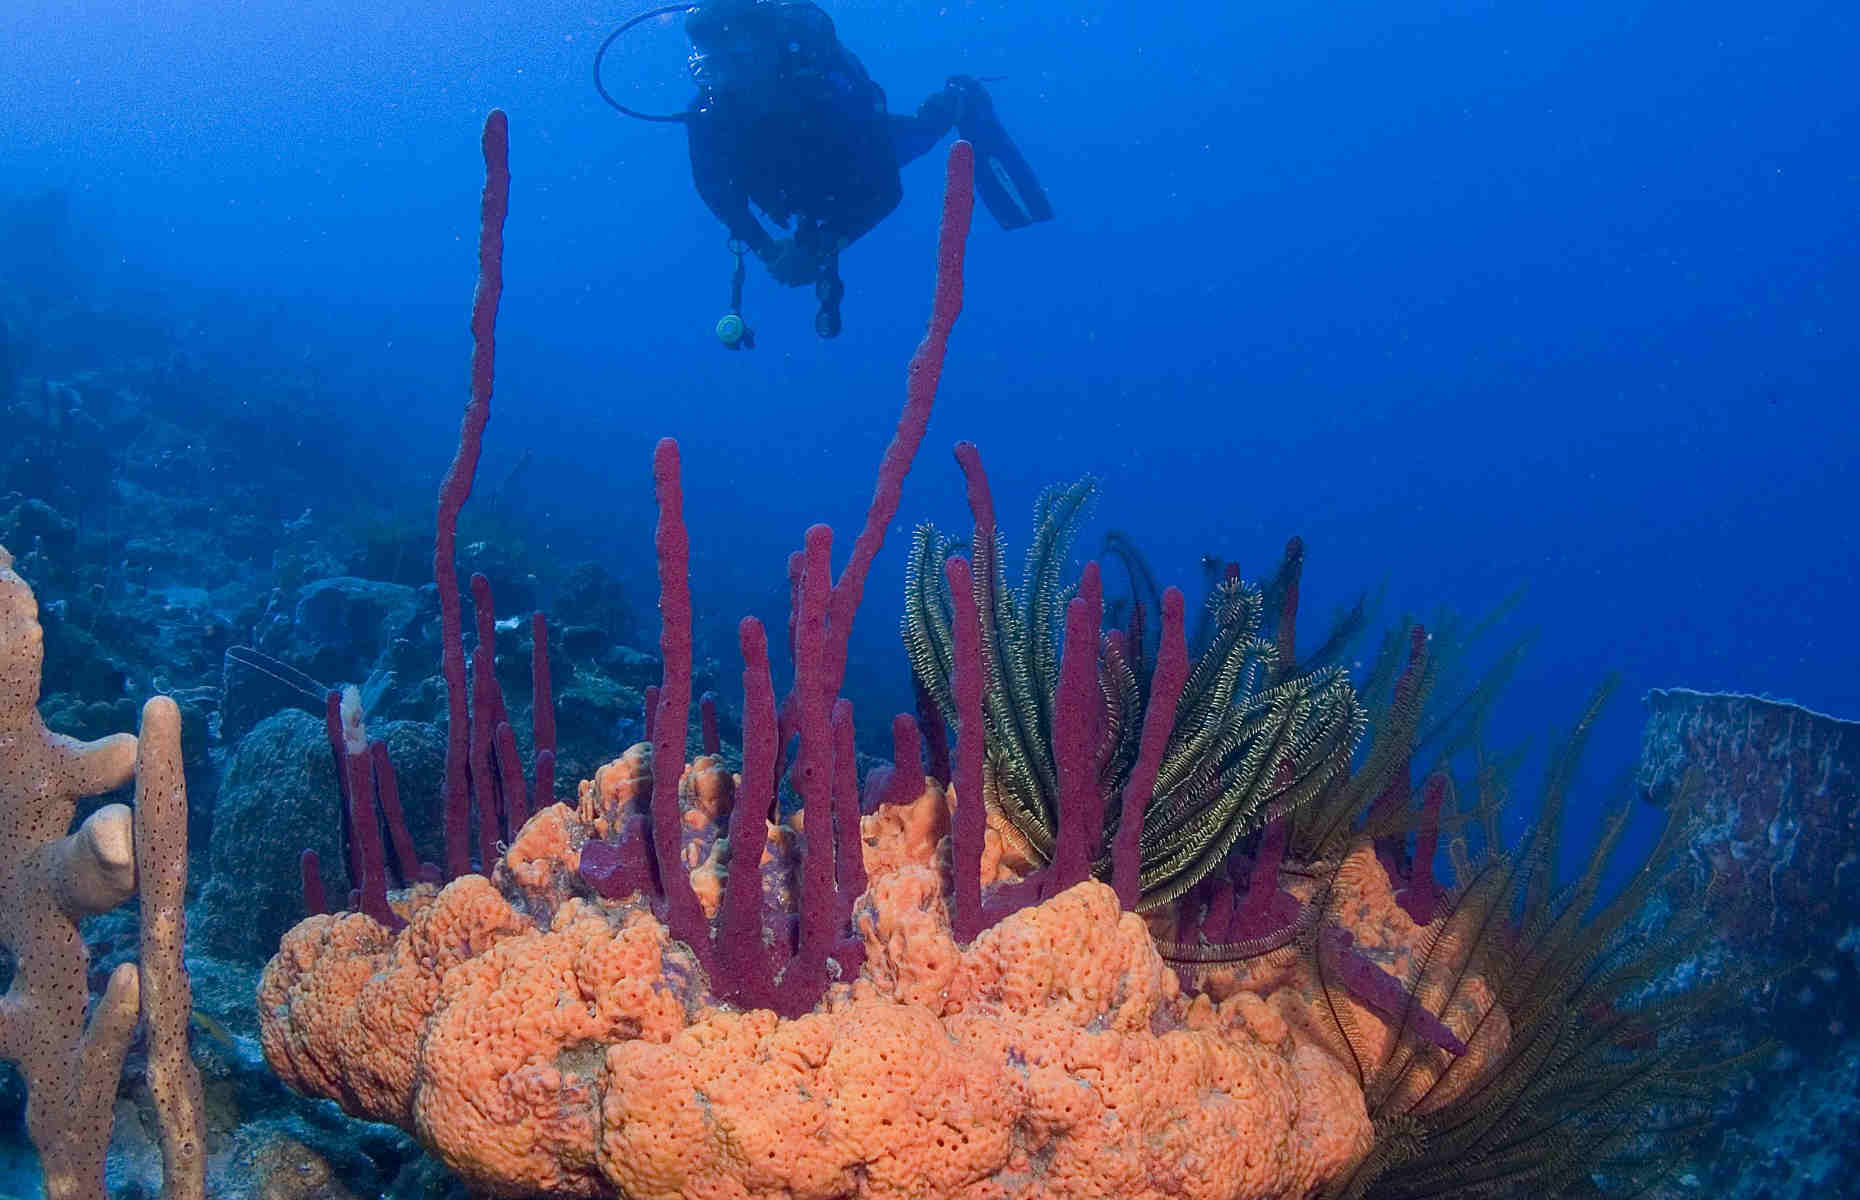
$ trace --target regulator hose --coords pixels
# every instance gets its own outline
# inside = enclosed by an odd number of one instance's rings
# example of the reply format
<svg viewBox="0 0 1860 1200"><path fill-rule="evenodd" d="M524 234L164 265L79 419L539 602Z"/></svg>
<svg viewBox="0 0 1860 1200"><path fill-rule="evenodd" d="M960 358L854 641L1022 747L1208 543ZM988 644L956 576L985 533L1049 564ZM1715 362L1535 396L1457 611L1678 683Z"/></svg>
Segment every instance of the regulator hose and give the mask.
<svg viewBox="0 0 1860 1200"><path fill-rule="evenodd" d="M683 122L692 115L687 111L672 113L649 113L637 110L618 101L606 90L602 77L602 67L605 54L620 37L640 24L655 18L688 11L694 6L689 3L677 3L655 8L629 19L612 31L603 41L594 56L593 69L594 84L601 98L610 106L624 114L637 119L656 122Z"/></svg>

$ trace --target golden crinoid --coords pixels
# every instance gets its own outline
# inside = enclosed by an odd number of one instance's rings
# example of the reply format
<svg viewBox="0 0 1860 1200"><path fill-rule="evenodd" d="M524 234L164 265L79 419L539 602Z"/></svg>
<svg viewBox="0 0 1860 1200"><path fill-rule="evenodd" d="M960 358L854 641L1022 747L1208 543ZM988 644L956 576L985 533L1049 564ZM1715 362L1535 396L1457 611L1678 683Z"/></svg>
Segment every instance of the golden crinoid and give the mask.
<svg viewBox="0 0 1860 1200"><path fill-rule="evenodd" d="M1333 665L1297 670L1279 643L1264 635L1266 600L1263 589L1230 572L1211 589L1195 658L1181 690L1141 831L1138 911L1167 906L1217 869L1242 840L1311 800L1346 772L1366 726L1366 712L1345 672ZM1078 526L1097 493L1093 479L1045 490L1034 508L1034 530L1018 587L1010 588L1003 565L1005 553L973 446L958 451L970 476L972 504L980 501L974 547L973 592L981 616L987 761L985 794L993 825L1036 868L1050 860L1059 834L1061 779L1055 748L1068 736L1057 729L1061 634L1068 604L1082 587L1097 593L1097 567L1089 565L1080 581L1067 585L1060 576ZM1096 675L1102 708L1091 732L1097 793L1106 814L1094 858L1094 875L1108 880L1120 797L1138 763L1141 729L1150 698L1138 609L1131 629L1102 638ZM925 524L916 531L909 562L903 634L918 686L946 723L957 725L953 600L941 567L963 543Z"/></svg>

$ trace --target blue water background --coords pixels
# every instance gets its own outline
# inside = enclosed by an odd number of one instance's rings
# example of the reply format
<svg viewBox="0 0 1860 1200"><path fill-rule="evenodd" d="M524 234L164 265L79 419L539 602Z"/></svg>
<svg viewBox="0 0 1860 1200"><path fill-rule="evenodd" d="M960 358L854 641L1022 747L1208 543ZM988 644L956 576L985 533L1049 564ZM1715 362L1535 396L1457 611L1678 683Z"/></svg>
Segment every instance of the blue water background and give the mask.
<svg viewBox="0 0 1860 1200"><path fill-rule="evenodd" d="M1016 558L1038 488L1093 472L1105 494L1083 548L1118 526L1196 599L1204 552L1269 570L1289 534L1307 541L1306 631L1366 586L1388 588L1384 613L1485 610L1521 583L1534 646L1493 728L1499 743L1547 736L1609 670L1626 680L1592 755L1591 782L1612 779L1637 753L1640 690L1669 685L1762 692L1860 716L1855 451L1860 444L1860 91L1851 72L1860 26L1853 5L1604 2L1134 4L1130 3L829 3L845 39L904 112L956 71L989 77L1001 113L1045 179L1060 218L1008 235L977 213L966 299L931 431L861 615L852 690L869 717L902 702L906 674L894 637L908 525L921 518L967 527L950 443L981 443ZM14 0L0 14L0 192L72 187L90 289L169 320L202 360L280 361L315 374L314 413L423 518L463 403L483 115L509 111L514 180L496 402L482 479L497 480L528 450L527 504L557 532L547 552L603 560L649 604L651 442L668 433L683 443L700 617L714 635L747 610L780 621L785 557L810 521L856 531L928 306L941 154L906 168L903 207L846 255L846 331L835 343L812 336L812 298L752 275L747 304L762 347L729 355L711 340L731 267L720 230L692 192L681 132L624 119L600 105L588 77L598 39L639 6L561 3L67 4ZM617 48L612 77L637 102L682 103L678 39L661 28Z"/></svg>

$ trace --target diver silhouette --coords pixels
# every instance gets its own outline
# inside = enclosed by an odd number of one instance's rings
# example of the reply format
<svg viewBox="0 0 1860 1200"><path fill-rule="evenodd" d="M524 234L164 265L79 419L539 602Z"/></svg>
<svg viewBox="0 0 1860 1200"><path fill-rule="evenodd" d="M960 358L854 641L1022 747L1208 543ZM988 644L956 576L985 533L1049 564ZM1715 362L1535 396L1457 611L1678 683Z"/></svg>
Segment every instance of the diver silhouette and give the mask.
<svg viewBox="0 0 1860 1200"><path fill-rule="evenodd" d="M719 340L732 349L753 346L753 335L741 318L742 255L753 252L777 282L792 287L813 285L819 303L815 331L828 339L840 333L843 287L838 262L841 251L876 226L903 198L900 167L932 149L952 128L976 147L976 187L985 205L1004 228L1012 229L1052 218L1050 202L1030 167L1001 127L986 89L972 76L953 76L910 115L889 113L884 92L837 37L831 17L814 3L771 0L711 0L686 10L685 32L692 46L688 70L699 91L688 112L658 118L620 105L601 87L597 54L596 83L604 99L627 114L685 124L693 179L703 202L728 229L737 259L730 310L716 327ZM682 9L674 6L644 14L618 29L601 48L641 19Z"/></svg>

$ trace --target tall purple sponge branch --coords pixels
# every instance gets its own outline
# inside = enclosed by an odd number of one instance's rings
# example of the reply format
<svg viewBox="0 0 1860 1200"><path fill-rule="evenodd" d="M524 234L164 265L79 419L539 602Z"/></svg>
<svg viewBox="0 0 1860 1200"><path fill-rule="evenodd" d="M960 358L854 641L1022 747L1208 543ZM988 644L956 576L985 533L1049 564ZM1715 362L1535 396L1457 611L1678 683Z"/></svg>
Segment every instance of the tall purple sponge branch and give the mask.
<svg viewBox="0 0 1860 1200"><path fill-rule="evenodd" d="M1153 793L1175 721L1177 707L1188 677L1189 663L1185 632L1185 598L1179 589L1170 586L1162 595L1162 622L1155 669L1151 678L1149 705L1145 711L1138 758L1121 797L1121 810L1112 850L1112 885L1124 909L1134 910L1140 897L1140 837L1143 820ZM1132 638L1133 654L1140 646L1140 638Z"/></svg>
<svg viewBox="0 0 1860 1200"><path fill-rule="evenodd" d="M471 871L470 831L469 724L462 609L455 556L458 517L473 485L489 415L494 375L496 318L502 290L503 227L509 209L508 122L501 110L491 111L481 134L486 173L482 195L478 258L479 272L470 321L473 340L469 397L454 458L440 486L433 567L441 611L442 672L447 692L448 735L444 792L446 875L452 879Z"/></svg>

